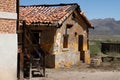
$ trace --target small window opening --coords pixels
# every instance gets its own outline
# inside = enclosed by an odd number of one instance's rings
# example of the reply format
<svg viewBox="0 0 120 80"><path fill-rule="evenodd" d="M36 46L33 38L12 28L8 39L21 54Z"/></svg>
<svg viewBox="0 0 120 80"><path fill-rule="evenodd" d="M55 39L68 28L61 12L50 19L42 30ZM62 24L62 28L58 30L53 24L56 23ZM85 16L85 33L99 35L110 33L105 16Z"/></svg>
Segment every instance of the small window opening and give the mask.
<svg viewBox="0 0 120 80"><path fill-rule="evenodd" d="M63 48L68 48L68 35L63 35Z"/></svg>

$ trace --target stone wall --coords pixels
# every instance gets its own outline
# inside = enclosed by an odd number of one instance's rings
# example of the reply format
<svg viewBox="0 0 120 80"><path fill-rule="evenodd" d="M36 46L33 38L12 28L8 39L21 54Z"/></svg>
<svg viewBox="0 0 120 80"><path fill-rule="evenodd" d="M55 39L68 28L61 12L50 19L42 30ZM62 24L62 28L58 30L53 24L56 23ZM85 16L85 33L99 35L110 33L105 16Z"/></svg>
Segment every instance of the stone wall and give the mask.
<svg viewBox="0 0 120 80"><path fill-rule="evenodd" d="M70 52L66 52L68 53L58 54L52 54L46 55L46 60L45 64L46 62L46 67L52 68L56 68L69 67L73 65L75 65L79 63L80 63L80 54L78 53L75 54Z"/></svg>
<svg viewBox="0 0 120 80"><path fill-rule="evenodd" d="M46 56L46 65L49 67L53 67L57 68L62 67L68 67L72 65L74 65L80 63L80 57L81 51L79 51L78 46L79 45L78 41L79 35L83 35L83 44L82 48L83 46L82 52L84 52L83 54L83 58L85 63L90 64L90 55L88 51L88 41L87 43L88 39L87 41L88 37L87 39L88 32L87 34L87 28L84 22L83 23L81 18L81 23L78 23L77 20L72 20L72 14L63 24L59 29L58 27L54 36L53 52L53 53ZM65 35L65 31L66 31L67 24L72 24L73 26L67 29L67 34L69 35L68 40L68 47L66 48L63 47L64 39L63 41L64 37L63 36Z"/></svg>
<svg viewBox="0 0 120 80"><path fill-rule="evenodd" d="M69 66L75 65L79 63L80 63L80 54L78 53L74 54L76 53L66 52L68 53L59 54L55 55L55 68L64 67L71 67Z"/></svg>

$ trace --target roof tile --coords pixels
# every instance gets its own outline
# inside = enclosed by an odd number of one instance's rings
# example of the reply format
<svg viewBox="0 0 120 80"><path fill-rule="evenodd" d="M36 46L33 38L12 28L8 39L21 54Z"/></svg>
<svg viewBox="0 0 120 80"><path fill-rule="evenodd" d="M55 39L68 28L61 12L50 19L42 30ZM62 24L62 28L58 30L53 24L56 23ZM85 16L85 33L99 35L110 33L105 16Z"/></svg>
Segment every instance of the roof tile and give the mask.
<svg viewBox="0 0 120 80"><path fill-rule="evenodd" d="M30 24L34 22L47 23L54 23L58 22L63 19L64 19L65 16L68 15L69 11L70 12L69 8L74 9L72 8L70 7L74 7L71 5L65 5L63 6L46 6L48 7L44 6L28 6L20 7L20 15L19 13L20 17L20 20L25 20L27 24Z"/></svg>

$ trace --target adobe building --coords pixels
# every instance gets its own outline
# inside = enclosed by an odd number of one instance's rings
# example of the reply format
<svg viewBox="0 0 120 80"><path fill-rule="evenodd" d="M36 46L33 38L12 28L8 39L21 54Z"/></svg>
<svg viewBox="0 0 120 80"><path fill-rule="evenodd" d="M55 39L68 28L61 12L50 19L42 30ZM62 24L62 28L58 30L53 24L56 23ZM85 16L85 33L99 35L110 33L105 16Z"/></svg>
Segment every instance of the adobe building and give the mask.
<svg viewBox="0 0 120 80"><path fill-rule="evenodd" d="M16 3L17 1L15 0L0 0L0 80L17 80L17 36L16 32L17 20Z"/></svg>
<svg viewBox="0 0 120 80"><path fill-rule="evenodd" d="M28 28L33 34L37 41L37 43L31 40L33 45L31 45L32 46L39 43L46 52L45 57L46 57L45 61L46 67L56 68L61 67L67 67L80 63L81 59L84 63L90 64L90 60L89 45L88 43L89 39L89 28L94 28L81 10L78 4L57 4L55 5L39 5L21 6L20 9L20 17L19 17L21 21L20 25L23 29L24 26ZM24 25L22 22L23 20L25 23ZM19 40L20 38L22 36L19 36ZM21 41L20 39L19 41ZM29 46L30 48L30 44Z"/></svg>

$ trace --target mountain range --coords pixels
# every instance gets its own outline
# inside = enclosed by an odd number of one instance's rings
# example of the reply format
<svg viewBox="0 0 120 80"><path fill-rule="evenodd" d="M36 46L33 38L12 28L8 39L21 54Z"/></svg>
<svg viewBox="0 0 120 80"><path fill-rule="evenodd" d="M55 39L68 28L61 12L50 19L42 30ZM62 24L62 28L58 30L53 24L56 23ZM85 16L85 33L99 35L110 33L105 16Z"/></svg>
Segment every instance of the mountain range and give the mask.
<svg viewBox="0 0 120 80"><path fill-rule="evenodd" d="M116 38L120 37L120 20L116 20L113 18L107 18L103 19L93 19L89 21L94 25L94 29L90 29L90 36L97 38L97 37L100 38L104 38L102 37L106 38L115 37Z"/></svg>

